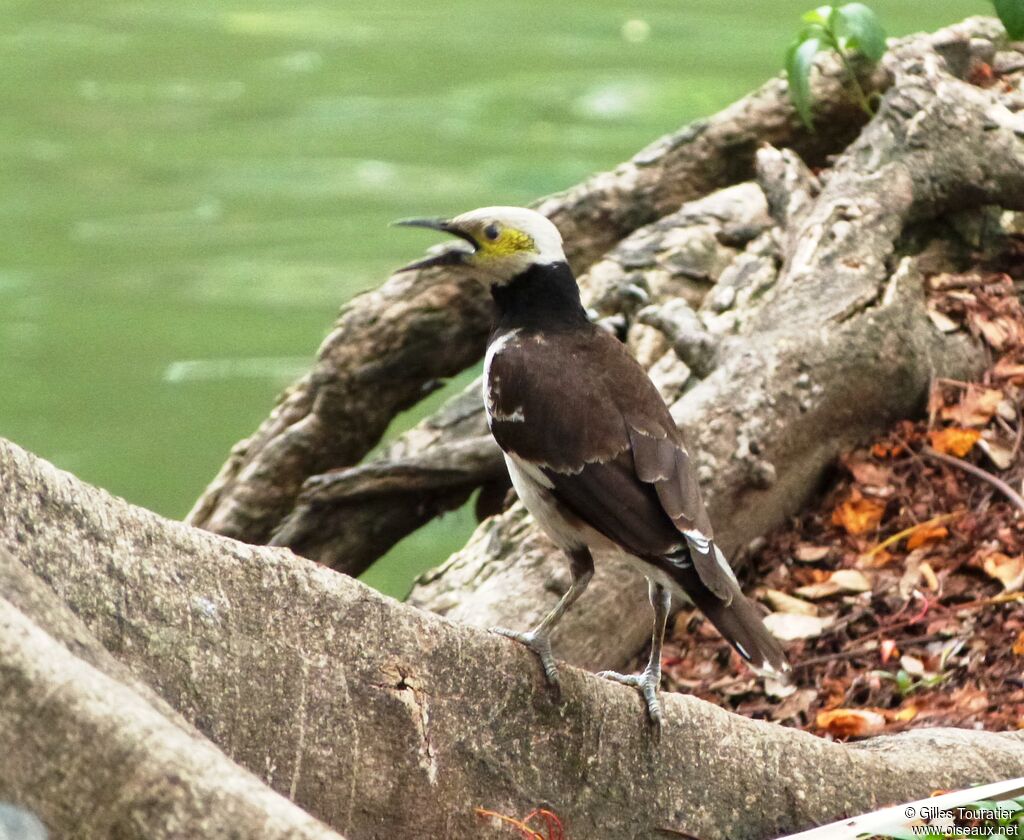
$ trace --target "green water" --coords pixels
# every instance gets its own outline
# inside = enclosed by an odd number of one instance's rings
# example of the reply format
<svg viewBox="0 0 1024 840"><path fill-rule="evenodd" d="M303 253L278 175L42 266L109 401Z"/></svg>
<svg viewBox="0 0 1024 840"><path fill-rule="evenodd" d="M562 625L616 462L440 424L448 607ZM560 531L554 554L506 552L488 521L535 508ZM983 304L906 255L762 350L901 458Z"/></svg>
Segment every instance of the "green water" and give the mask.
<svg viewBox="0 0 1024 840"><path fill-rule="evenodd" d="M0 433L91 482L171 517L182 517L238 439L256 427L282 386L306 369L339 304L420 253L428 238L386 226L398 216L451 213L486 204L523 203L614 165L659 135L733 100L772 74L808 0L737 3L720 0L616 3L609 0L301 3L215 0L202 4L149 0L3 0L0 11ZM473 523L460 512L405 542L368 579L393 594L404 591L413 572L433 564L462 542ZM873 2L891 35L935 27L991 8L983 1Z"/></svg>

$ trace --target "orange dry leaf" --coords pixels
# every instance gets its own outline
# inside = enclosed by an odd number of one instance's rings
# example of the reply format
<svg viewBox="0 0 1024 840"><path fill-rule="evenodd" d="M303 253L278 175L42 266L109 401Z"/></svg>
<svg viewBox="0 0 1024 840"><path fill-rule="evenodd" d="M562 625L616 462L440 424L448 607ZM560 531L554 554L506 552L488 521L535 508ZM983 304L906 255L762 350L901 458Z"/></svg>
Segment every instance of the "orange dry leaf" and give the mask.
<svg viewBox="0 0 1024 840"><path fill-rule="evenodd" d="M942 525L931 525L924 523L914 531L907 540L906 547L909 550L913 550L929 542L940 540L948 536L948 529Z"/></svg>
<svg viewBox="0 0 1024 840"><path fill-rule="evenodd" d="M858 737L877 734L883 730L886 722L884 716L874 711L863 709L838 708L831 711L824 711L817 714L816 721L817 727L835 736L842 737Z"/></svg>
<svg viewBox="0 0 1024 840"><path fill-rule="evenodd" d="M885 566L893 560L894 555L884 548L878 547L872 551L859 555L854 567L861 569L868 569L881 568Z"/></svg>
<svg viewBox="0 0 1024 840"><path fill-rule="evenodd" d="M874 444L871 449L871 454L878 458L894 457L902 453L904 449L903 445L899 443L880 442Z"/></svg>
<svg viewBox="0 0 1024 840"><path fill-rule="evenodd" d="M1012 652L1016 655L1024 655L1024 631L1021 631L1011 648Z"/></svg>
<svg viewBox="0 0 1024 840"><path fill-rule="evenodd" d="M957 457L965 457L981 437L981 432L975 429L959 428L952 427L929 432L928 435L932 448L941 453L953 455Z"/></svg>
<svg viewBox="0 0 1024 840"><path fill-rule="evenodd" d="M912 705L900 709L891 716L894 721L905 722L913 720L916 716L918 712L917 708Z"/></svg>
<svg viewBox="0 0 1024 840"><path fill-rule="evenodd" d="M872 499L864 498L858 490L854 489L849 498L834 509L831 520L833 524L841 526L851 535L859 535L867 533L877 528L885 511L885 503Z"/></svg>

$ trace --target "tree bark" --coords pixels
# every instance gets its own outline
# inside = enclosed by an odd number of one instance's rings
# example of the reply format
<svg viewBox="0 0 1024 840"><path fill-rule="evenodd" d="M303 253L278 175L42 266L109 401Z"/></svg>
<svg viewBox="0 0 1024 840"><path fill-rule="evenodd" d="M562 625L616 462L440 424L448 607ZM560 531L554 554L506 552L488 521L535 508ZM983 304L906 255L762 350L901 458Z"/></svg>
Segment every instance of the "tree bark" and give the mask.
<svg viewBox="0 0 1024 840"><path fill-rule="evenodd" d="M342 839L335 833L233 763L117 661L43 584L4 550L0 551L0 706L0 740L3 744L3 759L0 763L0 799L14 799L40 816L55 838L138 838L144 840L185 837Z"/></svg>
<svg viewBox="0 0 1024 840"><path fill-rule="evenodd" d="M393 602L351 579L278 549L256 548L162 519L79 482L10 444L0 441L0 545L53 588L107 648L231 757L350 838L508 836L506 829L481 823L477 806L516 816L544 803L559 814L572 836L621 840L685 832L704 838L764 838L944 787L960 787L1024 773L1024 735L934 729L847 746L735 715L691 697L668 695L664 736L655 741L636 692L566 666L561 697L552 696L531 653L512 641ZM19 608L1 604L4 712L20 750L37 734L43 741L44 772L32 777L32 804L47 816L77 807L66 776L98 797L105 778L89 779L114 751L133 772L128 781L116 775L113 787L130 793L127 807L120 799L74 836L98 839L126 821L142 836L162 836L160 826L199 826L205 804L178 822L177 794L149 787L164 777L132 761L181 761L180 786L193 795L201 780L227 788L213 749L171 724L125 682L103 675L38 628L55 623L39 603L23 598ZM232 790L251 804L267 795L242 785ZM221 794L216 807L233 812Z"/></svg>

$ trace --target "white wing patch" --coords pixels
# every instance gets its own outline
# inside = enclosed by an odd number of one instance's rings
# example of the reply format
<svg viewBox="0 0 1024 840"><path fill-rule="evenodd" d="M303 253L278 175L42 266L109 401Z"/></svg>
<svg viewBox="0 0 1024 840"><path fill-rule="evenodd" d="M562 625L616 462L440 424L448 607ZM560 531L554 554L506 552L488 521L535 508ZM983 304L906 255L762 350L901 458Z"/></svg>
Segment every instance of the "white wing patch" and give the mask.
<svg viewBox="0 0 1024 840"><path fill-rule="evenodd" d="M547 490L553 489L554 485L552 481L544 473L540 467L533 463L512 453L505 453L505 457L510 470L510 474L518 473L535 484Z"/></svg>
<svg viewBox="0 0 1024 840"><path fill-rule="evenodd" d="M485 357L482 387L485 407L489 423L493 421L506 422L525 422L525 415L522 406L516 406L511 413L503 413L497 410L496 397L500 382L500 378L491 374L491 366L495 357L518 337L519 330L515 329L499 337L488 347Z"/></svg>
<svg viewBox="0 0 1024 840"><path fill-rule="evenodd" d="M690 547L701 555L710 555L711 540L698 530L692 529L690 530L684 530L683 533Z"/></svg>
<svg viewBox="0 0 1024 840"><path fill-rule="evenodd" d="M718 565L735 584L739 586L735 573L718 546L698 530L690 529L682 532L690 549L703 557L712 556Z"/></svg>
<svg viewBox="0 0 1024 840"><path fill-rule="evenodd" d="M732 568L726 559L724 555L717 545L713 545L713 549L715 554L715 558L719 565L726 573L731 580L739 587L738 581Z"/></svg>

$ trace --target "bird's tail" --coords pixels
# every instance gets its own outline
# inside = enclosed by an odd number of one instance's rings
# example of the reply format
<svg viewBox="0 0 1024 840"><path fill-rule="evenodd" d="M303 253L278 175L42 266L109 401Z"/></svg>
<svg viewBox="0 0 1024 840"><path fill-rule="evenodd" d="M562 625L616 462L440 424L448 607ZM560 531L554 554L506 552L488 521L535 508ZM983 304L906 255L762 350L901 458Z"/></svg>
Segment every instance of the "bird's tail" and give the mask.
<svg viewBox="0 0 1024 840"><path fill-rule="evenodd" d="M779 642L766 627L756 607L738 589L729 604L712 595L705 603L695 602L725 639L733 646L744 660L761 676L780 676L791 669Z"/></svg>
<svg viewBox="0 0 1024 840"><path fill-rule="evenodd" d="M726 558L710 538L694 536L693 532L686 532L688 546L667 558L672 575L692 601L708 618L725 639L732 645L751 668L761 675L779 677L790 669L781 645L766 627L756 606L744 596Z"/></svg>

